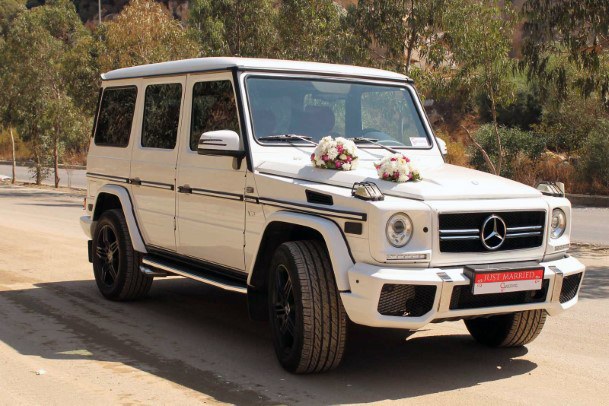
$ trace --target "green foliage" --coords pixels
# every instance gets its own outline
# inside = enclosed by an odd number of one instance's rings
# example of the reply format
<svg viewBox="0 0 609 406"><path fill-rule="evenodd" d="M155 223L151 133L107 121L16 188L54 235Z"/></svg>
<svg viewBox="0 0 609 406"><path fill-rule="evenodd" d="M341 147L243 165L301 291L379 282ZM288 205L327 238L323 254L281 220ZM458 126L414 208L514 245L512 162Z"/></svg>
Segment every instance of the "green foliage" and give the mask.
<svg viewBox="0 0 609 406"><path fill-rule="evenodd" d="M574 87L580 90L585 97L595 94L599 95L605 106L609 109L609 3L605 0L527 0L523 7L524 24L523 59L521 67L528 71L529 75L538 77L546 83L552 83L560 89L559 96L566 96L568 87ZM565 64L553 65L550 59L565 52L568 56L568 61L576 65L579 74L575 77L570 77Z"/></svg>
<svg viewBox="0 0 609 406"><path fill-rule="evenodd" d="M380 62L381 67L408 74L414 57L414 53L419 51L431 57L434 49L427 46L434 35L438 33L439 23L442 17L445 0L359 0L356 13L357 17L358 31L367 42L383 48L384 54Z"/></svg>
<svg viewBox="0 0 609 406"><path fill-rule="evenodd" d="M582 157L580 163L580 172L584 178L602 185L606 190L609 189L609 120L605 119L599 121L593 129L584 144L582 151Z"/></svg>
<svg viewBox="0 0 609 406"><path fill-rule="evenodd" d="M554 151L565 152L578 150L584 143L589 134L601 118L607 118L607 114L602 108L601 104L597 98L591 98L583 100L571 91L564 100L549 99L544 106L541 123L535 127L535 131L539 133L544 134L548 141L548 147Z"/></svg>
<svg viewBox="0 0 609 406"><path fill-rule="evenodd" d="M203 54L208 56L221 55L272 57L277 54L277 30L275 26L277 11L272 0L252 0L248 1L234 0L194 0L190 7L189 24L196 29L196 33Z"/></svg>
<svg viewBox="0 0 609 406"><path fill-rule="evenodd" d="M283 0L280 5L277 26L280 35L281 51L281 58L326 62L340 62L342 53L340 46L343 42L341 36L343 9L331 0Z"/></svg>
<svg viewBox="0 0 609 406"><path fill-rule="evenodd" d="M497 108L497 121L499 125L510 127L517 127L525 131L530 131L532 127L540 123L542 114L542 104L540 98L540 90L535 82L517 81L515 84L514 94L513 98L506 103L498 103ZM483 93L478 95L477 102L480 119L485 122L492 122L491 102L488 95Z"/></svg>
<svg viewBox="0 0 609 406"><path fill-rule="evenodd" d="M504 162L500 175L509 177L513 177L520 168L513 166L520 154L533 160L537 159L544 152L546 145L546 141L544 137L534 133L523 131L517 128L498 127L503 146ZM497 161L498 150L495 141L495 131L494 126L489 123L480 127L478 131L474 134L474 138L487 152L493 161ZM478 149L470 147L471 160L471 164L478 169L483 170L488 170L482 155Z"/></svg>
<svg viewBox="0 0 609 406"><path fill-rule="evenodd" d="M103 47L100 51L99 64L102 71L106 71L119 68L195 57L198 53L198 46L193 33L186 30L158 3L152 0L132 0L115 19L104 24L99 33L103 38Z"/></svg>

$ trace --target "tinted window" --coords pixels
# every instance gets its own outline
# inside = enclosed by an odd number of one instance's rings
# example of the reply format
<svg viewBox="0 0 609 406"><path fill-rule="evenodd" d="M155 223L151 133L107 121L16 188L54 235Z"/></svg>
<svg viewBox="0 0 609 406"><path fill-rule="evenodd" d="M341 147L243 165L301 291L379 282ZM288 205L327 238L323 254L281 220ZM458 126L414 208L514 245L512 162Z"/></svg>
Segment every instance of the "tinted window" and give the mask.
<svg viewBox="0 0 609 406"><path fill-rule="evenodd" d="M196 151L200 137L204 132L220 130L231 130L239 133L239 124L236 106L232 84L230 81L211 81L196 83L193 88L192 115L190 143L191 150Z"/></svg>
<svg viewBox="0 0 609 406"><path fill-rule="evenodd" d="M94 140L96 145L105 146L124 147L128 146L137 95L137 87L124 87L122 88L105 88L103 92L98 117Z"/></svg>
<svg viewBox="0 0 609 406"><path fill-rule="evenodd" d="M176 144L180 112L182 89L181 84L160 84L146 86L145 101L142 130L142 136L141 145L145 147L167 149L173 149Z"/></svg>

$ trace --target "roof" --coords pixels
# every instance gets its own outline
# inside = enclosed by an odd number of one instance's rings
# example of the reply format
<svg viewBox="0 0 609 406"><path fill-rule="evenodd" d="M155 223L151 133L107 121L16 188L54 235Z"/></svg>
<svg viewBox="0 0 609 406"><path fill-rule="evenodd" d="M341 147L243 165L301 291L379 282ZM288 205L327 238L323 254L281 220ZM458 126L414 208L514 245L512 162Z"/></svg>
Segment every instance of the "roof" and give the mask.
<svg viewBox="0 0 609 406"><path fill-rule="evenodd" d="M345 76L368 77L392 80L406 81L411 79L401 74L378 69L353 66L311 62L305 62L284 60L228 57L208 57L182 60L130 67L111 71L101 75L103 80L111 80L190 73L231 69L280 71L301 72L307 72Z"/></svg>

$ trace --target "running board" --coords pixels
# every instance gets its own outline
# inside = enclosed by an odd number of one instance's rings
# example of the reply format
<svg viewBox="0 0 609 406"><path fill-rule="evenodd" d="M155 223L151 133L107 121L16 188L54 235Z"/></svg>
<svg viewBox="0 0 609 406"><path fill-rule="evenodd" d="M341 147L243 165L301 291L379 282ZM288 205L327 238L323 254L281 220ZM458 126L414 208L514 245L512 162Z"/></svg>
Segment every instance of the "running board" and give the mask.
<svg viewBox="0 0 609 406"><path fill-rule="evenodd" d="M241 283L233 278L228 277L224 277L215 272L211 272L201 268L193 268L184 266L162 258L146 256L144 257L140 266L140 270L145 274L152 276L166 276L169 274L173 274L181 276L214 286L226 290L246 294L247 292L247 287L245 282Z"/></svg>

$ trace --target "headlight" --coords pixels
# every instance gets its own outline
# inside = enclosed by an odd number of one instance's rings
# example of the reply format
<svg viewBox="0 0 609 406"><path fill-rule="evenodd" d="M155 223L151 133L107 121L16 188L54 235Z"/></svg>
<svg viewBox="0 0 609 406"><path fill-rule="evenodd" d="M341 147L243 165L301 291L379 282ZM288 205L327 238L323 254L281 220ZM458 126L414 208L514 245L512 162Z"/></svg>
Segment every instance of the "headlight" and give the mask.
<svg viewBox="0 0 609 406"><path fill-rule="evenodd" d="M412 222L408 215L401 213L397 213L388 220L386 227L386 235L390 244L395 247L400 248L406 245L410 240L412 236L412 231L413 229Z"/></svg>
<svg viewBox="0 0 609 406"><path fill-rule="evenodd" d="M566 216L563 210L557 208L553 210L551 222L550 227L551 227L550 236L552 239L556 239L562 236L566 228L567 221Z"/></svg>

